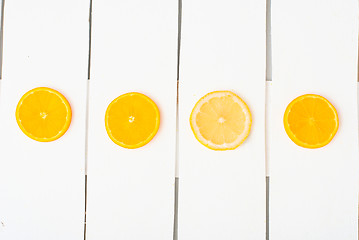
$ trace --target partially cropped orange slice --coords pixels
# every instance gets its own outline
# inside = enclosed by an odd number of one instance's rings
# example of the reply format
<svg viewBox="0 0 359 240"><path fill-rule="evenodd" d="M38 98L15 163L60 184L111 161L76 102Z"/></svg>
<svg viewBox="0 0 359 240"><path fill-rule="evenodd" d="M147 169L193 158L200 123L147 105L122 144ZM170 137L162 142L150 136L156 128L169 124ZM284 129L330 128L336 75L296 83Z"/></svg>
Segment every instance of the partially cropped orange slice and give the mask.
<svg viewBox="0 0 359 240"><path fill-rule="evenodd" d="M157 105L148 97L140 93L132 92L120 96L111 102L107 109L105 116L105 124L107 133L112 141L122 147L132 149L141 147L150 142L157 132L160 124L160 114Z"/></svg>
<svg viewBox="0 0 359 240"><path fill-rule="evenodd" d="M248 136L250 131L252 120L250 110L244 101L238 96L232 92L228 91L216 91L208 94L201 98L196 104L192 111L190 118L190 124L193 132L198 141L205 146L213 150L227 150L234 149L241 145Z"/></svg>
<svg viewBox="0 0 359 240"><path fill-rule="evenodd" d="M71 122L72 113L70 105L65 97L60 93L53 89L44 87L40 87L31 90L24 94L17 105L16 112L16 120L21 130L30 138L42 142L48 142L56 140L65 134Z"/></svg>
<svg viewBox="0 0 359 240"><path fill-rule="evenodd" d="M285 130L292 141L299 146L307 148L319 148L328 144L334 138L339 126L339 121L337 112L333 105L328 100L321 96L313 94L308 94L297 97L289 104L284 115L284 124Z"/></svg>

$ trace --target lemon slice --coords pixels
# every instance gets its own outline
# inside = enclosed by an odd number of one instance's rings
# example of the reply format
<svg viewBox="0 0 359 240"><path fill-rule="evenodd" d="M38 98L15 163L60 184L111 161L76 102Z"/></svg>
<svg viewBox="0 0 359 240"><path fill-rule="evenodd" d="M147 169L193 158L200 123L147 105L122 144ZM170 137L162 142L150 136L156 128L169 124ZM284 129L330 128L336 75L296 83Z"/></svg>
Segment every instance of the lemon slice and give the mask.
<svg viewBox="0 0 359 240"><path fill-rule="evenodd" d="M207 94L198 101L192 111L190 118L190 124L193 132L198 141L205 146L213 150L227 150L234 149L241 145L248 136L250 132L252 120L250 110L244 101L234 93L230 91L216 91Z"/></svg>

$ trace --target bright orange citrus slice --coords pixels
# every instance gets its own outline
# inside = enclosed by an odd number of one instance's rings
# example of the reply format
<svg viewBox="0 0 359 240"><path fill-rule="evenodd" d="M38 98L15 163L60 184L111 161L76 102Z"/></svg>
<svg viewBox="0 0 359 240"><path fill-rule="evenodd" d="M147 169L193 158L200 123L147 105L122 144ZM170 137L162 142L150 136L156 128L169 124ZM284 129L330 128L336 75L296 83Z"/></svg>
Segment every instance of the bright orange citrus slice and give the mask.
<svg viewBox="0 0 359 240"><path fill-rule="evenodd" d="M250 131L252 120L250 110L244 101L238 96L232 92L228 91L216 91L207 94L198 101L192 111L190 118L190 124L193 132L198 141L205 146L213 150L227 150L234 149L241 145L248 136Z"/></svg>
<svg viewBox="0 0 359 240"><path fill-rule="evenodd" d="M333 105L328 100L321 96L313 94L307 94L298 97L289 104L284 115L284 126L287 133L291 140L296 144L302 147L309 148L319 148L328 144L334 138L339 126L339 121L337 112Z"/></svg>
<svg viewBox="0 0 359 240"><path fill-rule="evenodd" d="M113 100L108 107L105 116L105 124L107 133L112 141L122 147L132 149L141 147L150 142L157 132L160 124L160 114L157 105L148 97L140 93L132 92L121 95Z"/></svg>
<svg viewBox="0 0 359 240"><path fill-rule="evenodd" d="M42 142L48 142L56 140L65 134L71 122L72 113L70 105L65 97L60 93L53 89L44 87L40 87L31 90L24 94L17 105L16 112L16 120L21 130L30 138Z"/></svg>

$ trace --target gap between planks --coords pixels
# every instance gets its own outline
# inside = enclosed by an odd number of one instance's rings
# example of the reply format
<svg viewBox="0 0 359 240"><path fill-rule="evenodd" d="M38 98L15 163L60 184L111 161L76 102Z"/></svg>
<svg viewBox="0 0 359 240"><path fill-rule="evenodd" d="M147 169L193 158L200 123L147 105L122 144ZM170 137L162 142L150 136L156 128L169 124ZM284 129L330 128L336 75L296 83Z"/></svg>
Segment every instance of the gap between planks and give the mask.
<svg viewBox="0 0 359 240"><path fill-rule="evenodd" d="M269 240L269 213L270 215L269 207L269 203L270 199L269 195L270 191L270 182L269 161L270 163L269 154L269 146L270 130L269 132L270 126L270 120L269 122L271 111L270 112L271 95L272 75L272 59L271 24L271 0L266 0L266 80L265 113L265 158L266 180L266 230L265 236L266 240Z"/></svg>
<svg viewBox="0 0 359 240"><path fill-rule="evenodd" d="M175 189L174 193L175 197L174 208L174 221L173 236L173 240L178 240L178 209L179 179L179 90L180 68L180 60L181 40L182 18L182 0L178 0L178 21L177 44L177 80L176 113L176 130L175 163Z"/></svg>
<svg viewBox="0 0 359 240"><path fill-rule="evenodd" d="M85 180L85 190L84 195L85 193L84 200L85 198L84 205L85 203L84 210L84 240L86 240L87 220L87 179L88 157L88 139L89 117L89 100L90 90L91 58L92 36L92 0L90 0L89 5L89 26L88 24L89 29L88 38L89 38L88 47L88 66L87 75L86 96L86 101L85 132L85 160L84 164Z"/></svg>

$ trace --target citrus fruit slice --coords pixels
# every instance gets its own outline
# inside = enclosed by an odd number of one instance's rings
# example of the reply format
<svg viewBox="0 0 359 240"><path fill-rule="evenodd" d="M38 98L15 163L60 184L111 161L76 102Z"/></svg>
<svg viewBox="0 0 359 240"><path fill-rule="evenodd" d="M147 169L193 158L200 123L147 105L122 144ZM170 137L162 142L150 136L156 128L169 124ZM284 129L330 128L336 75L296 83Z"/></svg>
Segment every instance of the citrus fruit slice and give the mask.
<svg viewBox="0 0 359 240"><path fill-rule="evenodd" d="M17 105L16 112L16 120L21 130L29 137L34 140L42 142L48 142L56 140L65 134L71 122L72 113L70 105L65 97L60 93L52 88L40 87L31 90L24 94Z"/></svg>
<svg viewBox="0 0 359 240"><path fill-rule="evenodd" d="M198 141L205 146L213 150L228 150L237 148L246 139L249 134L252 122L250 110L244 101L238 96L232 92L228 91L216 91L207 94L198 101L192 111L190 118L190 124L193 132Z"/></svg>
<svg viewBox="0 0 359 240"><path fill-rule="evenodd" d="M140 93L134 92L130 92L122 95L113 100L108 107L105 116L105 124L107 133L112 141L122 147L132 149L141 147L150 142L157 132L160 124L160 114L157 105L148 97Z"/></svg>
<svg viewBox="0 0 359 240"><path fill-rule="evenodd" d="M309 148L319 148L328 144L334 138L339 126L339 121L337 112L333 105L328 100L321 96L313 94L307 94L298 97L291 102L286 109L284 116L284 124L285 130L291 140L296 144L302 147Z"/></svg>

